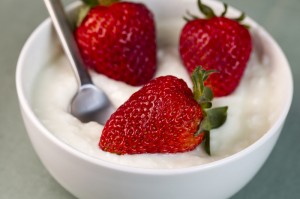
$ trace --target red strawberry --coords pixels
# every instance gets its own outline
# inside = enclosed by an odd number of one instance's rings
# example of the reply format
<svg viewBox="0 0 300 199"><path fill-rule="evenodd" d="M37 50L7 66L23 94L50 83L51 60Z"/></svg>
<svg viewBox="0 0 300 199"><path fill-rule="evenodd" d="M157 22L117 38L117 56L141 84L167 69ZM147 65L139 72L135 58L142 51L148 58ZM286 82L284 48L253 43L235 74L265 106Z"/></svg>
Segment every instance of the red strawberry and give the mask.
<svg viewBox="0 0 300 199"><path fill-rule="evenodd" d="M224 4L225 10L221 16L216 16L212 9L203 4L198 0L198 4L199 8L207 18L203 19L197 17L189 14L192 19L185 19L188 21L182 30L180 38L180 42L179 51L184 65L191 74L197 65L202 65L205 70L215 69L219 73L212 74L204 84L213 90L215 96L224 96L228 95L234 91L238 85L244 72L246 66L249 59L252 48L251 36L247 28L239 23L244 17L244 13L237 19L230 19L225 17L228 5Z"/></svg>
<svg viewBox="0 0 300 199"><path fill-rule="evenodd" d="M102 150L118 154L162 153L173 153L189 151L195 149L205 138L207 151L209 154L209 130L220 126L226 121L226 113L227 107L223 107L206 110L211 107L212 93L210 89L204 86L202 80L206 79L210 72L203 71L198 67L193 75L194 89L194 95L183 80L173 76L165 76L159 77L151 81L133 95L121 106L117 110L110 118L107 122L103 130L100 140L99 145Z"/></svg>
<svg viewBox="0 0 300 199"><path fill-rule="evenodd" d="M85 0L85 2L92 3L93 7L89 11L75 31L75 37L85 63L89 67L102 74L104 74L113 79L126 82L131 85L141 85L147 83L153 76L156 70L156 40L154 19L152 13L143 4L124 2L117 2L113 3L108 6L98 5L96 0ZM117 0L108 0L112 2Z"/></svg>

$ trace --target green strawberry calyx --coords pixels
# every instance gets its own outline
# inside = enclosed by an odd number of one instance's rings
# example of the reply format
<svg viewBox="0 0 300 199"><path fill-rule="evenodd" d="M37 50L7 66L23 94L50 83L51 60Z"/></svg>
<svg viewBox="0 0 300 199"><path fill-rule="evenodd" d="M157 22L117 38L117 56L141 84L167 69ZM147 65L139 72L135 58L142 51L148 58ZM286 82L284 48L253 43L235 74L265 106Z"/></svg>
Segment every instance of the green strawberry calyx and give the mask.
<svg viewBox="0 0 300 199"><path fill-rule="evenodd" d="M224 124L227 118L227 113L228 107L226 106L222 107L218 107L212 108L213 93L212 90L204 85L205 80L209 77L210 74L218 72L214 70L205 70L200 66L195 68L192 74L193 90L194 98L202 108L204 117L200 124L198 131L193 136L197 136L204 132L204 146L205 150L209 155L211 154L210 147L210 130L218 128Z"/></svg>
<svg viewBox="0 0 300 199"><path fill-rule="evenodd" d="M199 9L204 16L208 19L215 17L218 17L213 10L213 9L208 6L204 4L203 4L201 0L197 0L197 4ZM199 19L201 18L197 16L192 14L188 11L186 12L187 16L182 17L187 21L196 20L194 19ZM244 20L246 16L244 12L242 12L240 16L236 18L228 18L235 21L236 21L240 23ZM226 17L227 12L228 8L228 6L225 2L224 4L223 2L224 10L219 17ZM242 25L248 28L248 26L244 24L240 24Z"/></svg>
<svg viewBox="0 0 300 199"><path fill-rule="evenodd" d="M91 8L101 5L99 6L110 6L111 4L119 2L121 0L82 0L84 4L80 9L79 12L77 20L77 27L80 26L80 25L88 13Z"/></svg>
<svg viewBox="0 0 300 199"><path fill-rule="evenodd" d="M114 3L121 1L119 0L82 0L85 4L91 7L94 7L99 5L104 6L109 6Z"/></svg>

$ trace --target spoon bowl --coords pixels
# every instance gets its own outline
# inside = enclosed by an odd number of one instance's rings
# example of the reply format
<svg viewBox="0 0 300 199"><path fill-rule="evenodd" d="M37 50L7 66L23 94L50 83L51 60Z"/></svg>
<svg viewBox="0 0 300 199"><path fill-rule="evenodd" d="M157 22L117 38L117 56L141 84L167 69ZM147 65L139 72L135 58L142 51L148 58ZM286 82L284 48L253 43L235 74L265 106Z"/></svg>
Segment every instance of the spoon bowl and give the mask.
<svg viewBox="0 0 300 199"><path fill-rule="evenodd" d="M104 125L114 111L115 109L104 92L94 85L89 74L86 69L79 50L73 35L70 24L67 19L64 9L60 0L44 0L47 9L55 29L60 40L63 48L70 62L77 80L79 87L78 91L75 95L72 101L70 110L72 115L79 119L80 121L85 122L95 121L99 123Z"/></svg>
<svg viewBox="0 0 300 199"><path fill-rule="evenodd" d="M111 106L110 102L104 93L99 88L92 84L86 84L82 86L81 86L79 90L75 96L74 97L71 103L71 114L78 118L83 122L95 121L100 123L101 124L105 124L108 119L113 112L114 112L114 108Z"/></svg>

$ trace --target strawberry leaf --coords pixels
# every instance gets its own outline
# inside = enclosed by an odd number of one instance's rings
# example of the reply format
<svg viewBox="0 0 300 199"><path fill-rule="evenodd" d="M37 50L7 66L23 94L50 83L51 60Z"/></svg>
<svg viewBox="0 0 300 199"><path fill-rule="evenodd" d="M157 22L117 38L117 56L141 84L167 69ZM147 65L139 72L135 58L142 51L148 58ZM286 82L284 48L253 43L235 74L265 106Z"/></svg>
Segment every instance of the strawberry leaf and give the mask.
<svg viewBox="0 0 300 199"><path fill-rule="evenodd" d="M210 144L210 132L208 131L206 131L204 135L204 140L205 138L204 143L204 148L207 154L210 155L211 155Z"/></svg>
<svg viewBox="0 0 300 199"><path fill-rule="evenodd" d="M226 14L228 9L228 5L225 3L223 3L224 9L224 10L220 16L223 17L225 17Z"/></svg>
<svg viewBox="0 0 300 199"><path fill-rule="evenodd" d="M209 76L211 74L217 71L213 70L207 70L207 71L201 68L201 66L197 66L199 67L196 67L192 74L193 90L194 94L194 98L200 105L203 103L210 102L213 98L213 94L210 88L204 86L204 82Z"/></svg>
<svg viewBox="0 0 300 199"><path fill-rule="evenodd" d="M192 77L193 87L194 99L199 103L200 103L200 99L202 95L204 88L203 77L203 73L201 69L199 68L201 67L196 67L193 73L192 72Z"/></svg>
<svg viewBox="0 0 300 199"><path fill-rule="evenodd" d="M204 131L210 131L211 129L211 125L208 117L205 117L201 122L199 131L200 133Z"/></svg>
<svg viewBox="0 0 300 199"><path fill-rule="evenodd" d="M206 118L205 118L209 124L209 129L204 129L206 130L210 131L209 130L220 127L222 125L223 125L227 118L227 113L228 107L226 106L222 107L219 107L210 109L206 111Z"/></svg>
<svg viewBox="0 0 300 199"><path fill-rule="evenodd" d="M200 19L199 18L199 17L190 13L189 11L186 11L187 17L188 15L191 19L190 20Z"/></svg>
<svg viewBox="0 0 300 199"><path fill-rule="evenodd" d="M234 20L238 22L242 22L245 18L246 16L244 12L242 12L240 16L236 18L232 18L232 20Z"/></svg>
<svg viewBox="0 0 300 199"><path fill-rule="evenodd" d="M210 130L217 128L224 124L227 118L227 112L228 106L212 108L213 93L211 88L204 86L204 81L208 79L209 75L217 71L211 70L206 71L199 66L193 71L191 78L192 78L193 86L194 99L198 102L201 107L203 111L203 118L197 131L194 135L196 137L203 133L204 133L204 147L206 152L210 155Z"/></svg>
<svg viewBox="0 0 300 199"><path fill-rule="evenodd" d="M204 133L204 148L208 155L211 155L210 146L210 130L216 128L221 127L219 126L223 125L226 120L227 116L227 111L228 107L226 105L225 107L221 107L210 109L205 112L206 114L205 118L201 122L199 130L196 132L195 136L197 136L201 134L202 133Z"/></svg>
<svg viewBox="0 0 300 199"><path fill-rule="evenodd" d="M82 22L87 15L91 8L101 5L102 6L108 6L112 4L112 3L119 2L119 0L82 0L84 3L84 5L80 8L76 24L78 28Z"/></svg>
<svg viewBox="0 0 300 199"><path fill-rule="evenodd" d="M211 18L216 16L214 12L211 8L204 4L202 4L201 0L198 0L198 6L200 10L207 18Z"/></svg>
<svg viewBox="0 0 300 199"><path fill-rule="evenodd" d="M82 0L85 4L91 7L95 7L95 6L99 5L99 4L98 0Z"/></svg>
<svg viewBox="0 0 300 199"><path fill-rule="evenodd" d="M210 102L202 102L201 105L202 109L212 108L210 107L212 107L212 103Z"/></svg>
<svg viewBox="0 0 300 199"><path fill-rule="evenodd" d="M119 0L82 0L85 4L91 7L94 7L99 5L104 6L108 6L112 4L112 3L119 2Z"/></svg>
<svg viewBox="0 0 300 199"><path fill-rule="evenodd" d="M202 132L206 132L219 127L224 124L227 118L227 113L228 107L226 106L222 107L220 107L209 109L204 112L205 114L203 119L200 124L200 126L198 130L195 134L195 136L197 136L201 134Z"/></svg>
<svg viewBox="0 0 300 199"><path fill-rule="evenodd" d="M213 98L213 94L212 90L208 87L204 87L202 95L200 98L200 106L201 104L202 108L210 108L211 106L211 105L208 107L207 106L203 107L203 105L209 103L210 103L210 105Z"/></svg>
<svg viewBox="0 0 300 199"><path fill-rule="evenodd" d="M119 0L98 0L99 3L97 3L103 6L109 6L114 3L121 1Z"/></svg>
<svg viewBox="0 0 300 199"><path fill-rule="evenodd" d="M211 8L207 5L203 4L201 0L198 0L197 3L198 7L201 12L205 17L207 19L209 19L215 17L225 17L234 21L236 21L246 28L247 29L251 28L248 25L242 24L242 22L245 18L246 16L244 12L242 12L240 16L236 18L229 18L225 16L227 13L228 9L228 5L225 3L223 3L224 9L222 13L218 16L214 13L213 9ZM187 17L185 16L183 17L185 21L190 22L188 21L195 20L199 19L200 18L192 14L187 11Z"/></svg>

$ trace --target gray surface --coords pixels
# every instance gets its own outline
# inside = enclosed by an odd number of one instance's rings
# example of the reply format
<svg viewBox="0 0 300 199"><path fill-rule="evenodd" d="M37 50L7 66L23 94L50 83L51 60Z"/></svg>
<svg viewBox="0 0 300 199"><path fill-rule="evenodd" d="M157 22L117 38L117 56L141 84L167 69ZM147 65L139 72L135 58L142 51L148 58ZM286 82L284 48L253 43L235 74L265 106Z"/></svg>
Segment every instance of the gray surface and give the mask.
<svg viewBox="0 0 300 199"><path fill-rule="evenodd" d="M48 15L41 0L28 0L24 1L16 0L0 0L0 102L0 199L15 199L64 198L69 199L74 197L62 188L49 174L43 166L34 152L26 133L20 116L15 87L15 67L19 53L26 39L34 29ZM300 17L300 0L250 0L246 1L234 0L226 0L226 2L236 7L245 11L250 16L266 28L277 41L284 51L291 65L294 78L295 88L294 98L291 110L279 141L267 162L253 180L242 190L233 197L233 199L257 199L262 198L267 199L300 198L300 157L299 159L300 146L299 142L300 138L300 108L299 104L300 96L298 85L300 82L300 41L299 37L300 29L299 21ZM65 0L64 3L73 2L70 0Z"/></svg>

